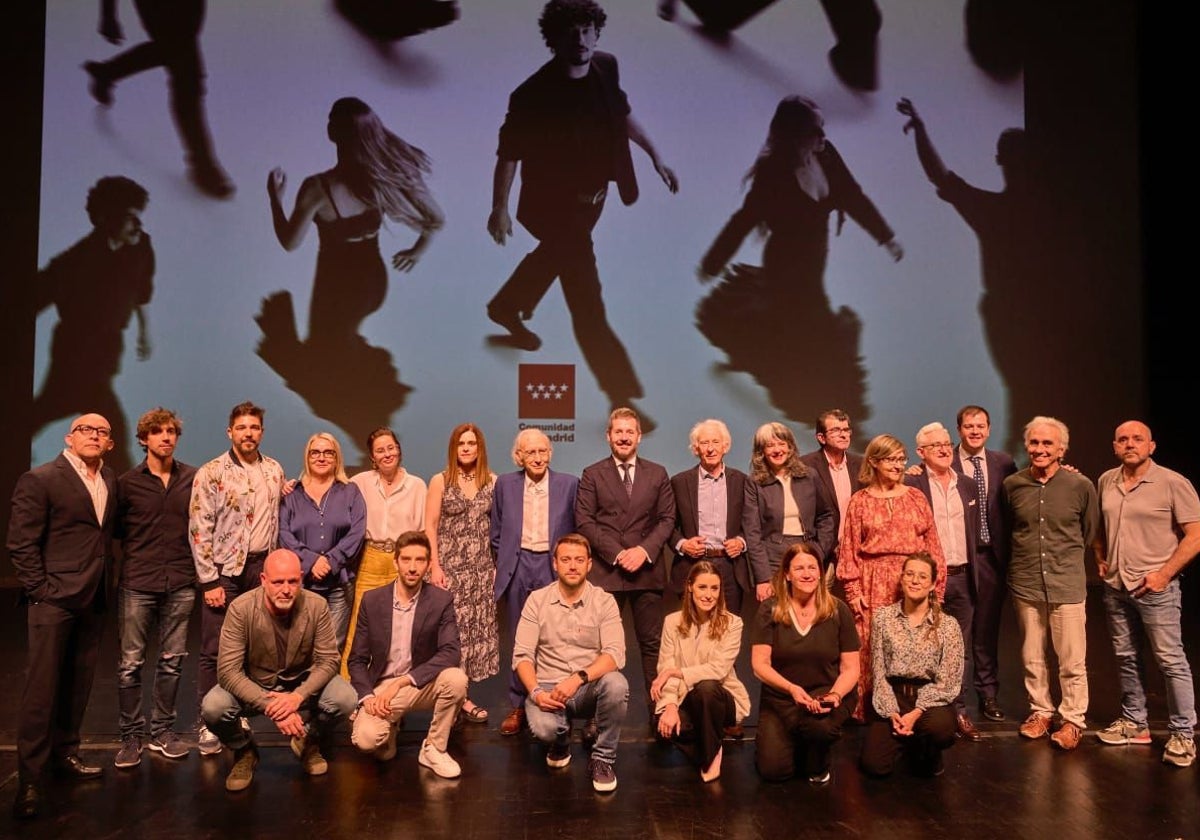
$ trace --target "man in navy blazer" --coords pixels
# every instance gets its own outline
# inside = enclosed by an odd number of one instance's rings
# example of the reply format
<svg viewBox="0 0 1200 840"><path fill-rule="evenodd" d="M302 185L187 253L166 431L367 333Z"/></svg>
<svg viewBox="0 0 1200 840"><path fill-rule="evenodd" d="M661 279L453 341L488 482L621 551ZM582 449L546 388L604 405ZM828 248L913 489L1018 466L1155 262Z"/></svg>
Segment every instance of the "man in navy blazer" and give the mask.
<svg viewBox="0 0 1200 840"><path fill-rule="evenodd" d="M964 667L960 691L955 701L958 736L976 742L984 737L971 720L965 708L967 678L973 663L972 634L977 586L976 575L978 565L975 561L980 515L976 483L951 468L953 448L948 430L939 422L924 425L916 434L916 450L925 468L918 474L906 476L905 483L921 490L930 504L946 562L948 575L943 602L945 612L958 622L964 639Z"/></svg>
<svg viewBox="0 0 1200 840"><path fill-rule="evenodd" d="M21 475L13 491L7 546L27 606L28 640L27 676L17 724L18 789L13 811L16 818L36 817L42 802L40 786L47 766L52 760L59 774L82 779L100 776L101 767L85 764L78 756L80 726L92 688L103 618L117 500L114 470L103 465L103 457L113 446L111 424L99 414L85 414L72 421L63 452L54 460Z"/></svg>
<svg viewBox="0 0 1200 840"><path fill-rule="evenodd" d="M864 487L858 477L862 466L862 458L850 452L852 433L849 416L840 409L831 409L818 416L815 426L815 437L820 445L819 449L801 456L800 461L814 473L826 492L828 497L836 503L834 515L838 542L841 537L842 519L851 495ZM832 582L836 544L827 569L827 582Z"/></svg>
<svg viewBox="0 0 1200 840"><path fill-rule="evenodd" d="M606 435L612 455L586 468L580 479L575 516L578 530L590 543L594 560L588 580L613 595L621 609L629 603L640 651L648 706L650 687L655 678L663 619L662 597L666 582L666 571L660 554L675 525L675 499L665 468L637 456L642 431L637 413L626 406L611 412Z"/></svg>
<svg viewBox="0 0 1200 840"><path fill-rule="evenodd" d="M423 582L430 565L431 546L424 532L408 531L397 538L395 559L398 575L395 583L373 589L364 594L358 615L356 633L348 661L348 672L360 702L352 727L352 743L384 762L396 755L396 731L403 716L410 710L433 710L429 732L418 753L418 762L445 779L461 776L461 765L446 752L449 735L467 693L468 678L460 666L460 641L451 594L445 590Z"/></svg>
<svg viewBox="0 0 1200 840"><path fill-rule="evenodd" d="M747 541L744 535L743 517L746 474L728 466L723 461L731 446L731 436L725 423L714 418L698 422L692 429L689 437L692 451L699 458L699 464L672 476L671 484L676 504L675 528L669 541L675 555L670 577L671 591L682 598L687 577L693 565L700 560L710 560L720 575L728 609L736 615L741 615L744 594L752 590L747 564Z"/></svg>
<svg viewBox="0 0 1200 840"><path fill-rule="evenodd" d="M491 507L490 541L496 564L495 599L505 599L510 635L514 639L524 605L530 593L553 582L555 577L551 550L559 538L575 531L575 510L578 478L550 470L553 448L547 436L538 429L531 428L520 431L514 440L512 457L519 470L498 477ZM509 685L510 711L500 726L501 735L516 735L525 724L525 688L513 671ZM524 517L528 509L530 520Z"/></svg>
<svg viewBox="0 0 1200 840"><path fill-rule="evenodd" d="M1003 604L1007 589L1007 572L1010 555L1010 532L1003 486L1004 479L1017 471L1013 458L1005 452L985 449L990 433L990 416L985 408L974 404L959 409L956 421L961 440L953 455L952 469L975 482L979 492L981 513L980 530L976 553L976 607L973 632L975 670L974 681L983 715L993 721L1004 721L1004 714L998 703L998 643ZM976 476L976 467L981 468L982 475Z"/></svg>

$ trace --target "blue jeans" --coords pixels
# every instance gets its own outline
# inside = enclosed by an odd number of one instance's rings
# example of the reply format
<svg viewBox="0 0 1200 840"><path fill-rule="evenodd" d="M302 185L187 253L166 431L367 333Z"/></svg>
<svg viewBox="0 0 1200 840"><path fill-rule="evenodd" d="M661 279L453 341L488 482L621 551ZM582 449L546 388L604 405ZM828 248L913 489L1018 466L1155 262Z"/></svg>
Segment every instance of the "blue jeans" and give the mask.
<svg viewBox="0 0 1200 840"><path fill-rule="evenodd" d="M204 697L201 704L201 718L210 731L219 738L222 744L233 749L239 749L249 743L250 737L241 726L240 717L250 718L263 712L253 705L245 705L235 696L217 684ZM358 705L357 693L348 682L335 675L318 695L311 696L300 705L299 713L305 721L310 735L318 739L323 732L330 732L339 717L348 717ZM295 686L276 686L275 690L286 691Z"/></svg>
<svg viewBox="0 0 1200 840"><path fill-rule="evenodd" d="M1181 733L1191 738L1197 721L1192 673L1183 646L1181 627L1181 594L1179 581L1177 577L1160 593L1149 592L1136 599L1123 587L1119 590L1105 584L1103 588L1104 602L1115 655L1118 661L1122 695L1122 715L1141 727L1147 726L1147 715L1143 668L1139 651L1141 637L1146 638L1165 681L1169 717L1168 728L1173 733Z"/></svg>
<svg viewBox="0 0 1200 840"><path fill-rule="evenodd" d="M621 727L626 714L629 692L627 680L620 671L611 671L594 681L586 684L568 701L564 710L547 712L537 706L531 697L525 700L527 720L531 733L540 741L566 743L569 738L572 718L597 718L598 737L592 750L592 757L611 764L615 762ZM539 687L551 691L555 684L540 682Z"/></svg>
<svg viewBox="0 0 1200 840"><path fill-rule="evenodd" d="M158 632L157 648L158 656L152 693L153 707L149 735L154 738L170 730L176 719L176 700L183 662L187 654L188 625L195 601L195 589L189 585L170 592L145 592L123 588L118 592L118 622L120 653L117 675L120 733L122 738L146 735L142 685L142 671L150 641L149 637L156 624Z"/></svg>
<svg viewBox="0 0 1200 840"><path fill-rule="evenodd" d="M345 583L337 583L330 589L310 590L326 599L329 607L331 620L334 629L338 653L344 650L349 627L350 615L354 598L354 583L352 581Z"/></svg>

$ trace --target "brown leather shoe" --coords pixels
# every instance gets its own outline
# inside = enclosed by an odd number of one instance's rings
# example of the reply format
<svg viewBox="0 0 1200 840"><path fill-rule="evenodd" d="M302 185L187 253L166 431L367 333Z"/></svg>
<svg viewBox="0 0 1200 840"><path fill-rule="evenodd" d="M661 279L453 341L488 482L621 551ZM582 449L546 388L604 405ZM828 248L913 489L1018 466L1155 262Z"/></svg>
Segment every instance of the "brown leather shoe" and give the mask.
<svg viewBox="0 0 1200 840"><path fill-rule="evenodd" d="M977 729L967 714L962 713L957 716L957 736L961 739L975 742L982 741L985 737L983 733Z"/></svg>
<svg viewBox="0 0 1200 840"><path fill-rule="evenodd" d="M1081 728L1074 724L1069 722L1064 722L1062 725L1050 738L1053 745L1065 751L1073 750L1077 748L1080 742L1082 734Z"/></svg>
<svg viewBox="0 0 1200 840"><path fill-rule="evenodd" d="M516 735L523 729L526 724L526 715L523 707L514 707L504 719L499 728L500 735L509 736Z"/></svg>
<svg viewBox="0 0 1200 840"><path fill-rule="evenodd" d="M1050 725L1052 718L1050 715L1044 715L1036 713L1031 713L1019 728L1019 733L1022 737L1030 739L1038 739L1044 737L1049 733Z"/></svg>

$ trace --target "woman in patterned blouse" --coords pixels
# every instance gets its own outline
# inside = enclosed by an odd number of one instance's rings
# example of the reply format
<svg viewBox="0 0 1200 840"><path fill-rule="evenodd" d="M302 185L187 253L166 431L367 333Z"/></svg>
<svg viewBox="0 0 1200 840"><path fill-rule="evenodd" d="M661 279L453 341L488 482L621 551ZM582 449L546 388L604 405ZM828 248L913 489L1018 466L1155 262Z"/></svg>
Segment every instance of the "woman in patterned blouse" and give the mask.
<svg viewBox="0 0 1200 840"><path fill-rule="evenodd" d="M935 560L938 573L936 577L938 598L943 597L945 589L945 562L929 502L918 488L906 486L903 480L907 460L904 444L892 435L883 434L873 438L865 452L859 478L864 488L853 495L847 506L842 537L838 546L837 578L843 582L847 603L854 615L861 643L862 666L860 672L858 705L854 714L856 720L863 721L871 692L870 639L872 612L895 602L899 596L901 568L906 558L915 553L926 552Z"/></svg>
<svg viewBox="0 0 1200 840"><path fill-rule="evenodd" d="M870 775L883 776L892 772L901 752L908 751L915 772L936 776L943 771L942 751L955 743L956 721L953 703L961 684L964 654L962 633L954 618L943 613L933 590L940 577L934 559L924 552L907 557L902 570L902 600L876 611L872 619L871 664L875 680L873 702L861 758L862 768Z"/></svg>

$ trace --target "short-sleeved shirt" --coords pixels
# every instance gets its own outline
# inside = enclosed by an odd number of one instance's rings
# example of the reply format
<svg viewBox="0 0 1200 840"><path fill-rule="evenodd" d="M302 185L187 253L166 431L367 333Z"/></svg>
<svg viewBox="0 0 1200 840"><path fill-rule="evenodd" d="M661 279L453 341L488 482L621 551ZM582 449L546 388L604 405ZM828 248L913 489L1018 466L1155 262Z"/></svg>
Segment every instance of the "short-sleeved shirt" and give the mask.
<svg viewBox="0 0 1200 840"><path fill-rule="evenodd" d="M593 663L600 654L606 653L613 657L618 669L625 665L625 639L618 606L612 595L586 581L580 599L570 604L563 601L557 580L531 593L524 606L515 635L512 665L514 671L521 660L531 662L540 683L556 683Z"/></svg>
<svg viewBox="0 0 1200 840"><path fill-rule="evenodd" d="M1112 469L1101 476L1098 487L1106 538L1108 573L1105 582L1114 588L1136 589L1147 574L1163 567L1182 539L1182 525L1200 521L1200 500L1192 483L1181 474L1158 465L1151 460L1149 469L1133 488L1125 489L1121 468Z"/></svg>
<svg viewBox="0 0 1200 840"><path fill-rule="evenodd" d="M772 616L777 599L769 598L760 605L751 629L751 644L771 646L771 666L786 680L801 687L811 695L816 696L828 692L836 681L840 671L840 658L842 653L859 651L860 643L852 614L844 602L835 598L836 611L832 617L814 625L802 636L791 621L784 624L775 623ZM764 683L762 689L764 700L768 697L791 702L790 696Z"/></svg>

